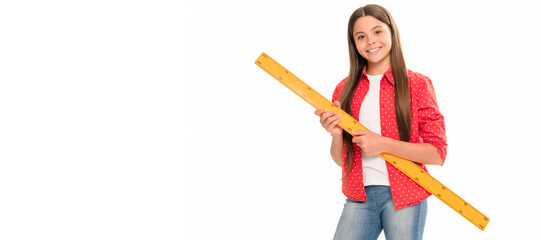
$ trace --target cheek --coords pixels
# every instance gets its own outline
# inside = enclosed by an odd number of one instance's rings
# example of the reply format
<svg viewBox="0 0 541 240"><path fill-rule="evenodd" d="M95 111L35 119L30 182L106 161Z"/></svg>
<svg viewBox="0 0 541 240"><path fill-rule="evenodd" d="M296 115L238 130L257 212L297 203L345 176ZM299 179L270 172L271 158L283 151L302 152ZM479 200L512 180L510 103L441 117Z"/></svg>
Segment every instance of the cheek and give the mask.
<svg viewBox="0 0 541 240"><path fill-rule="evenodd" d="M392 45L392 40L390 35L385 35L387 36L384 36L382 40L387 46L391 47Z"/></svg>
<svg viewBox="0 0 541 240"><path fill-rule="evenodd" d="M361 56L364 56L364 52L363 49L365 48L365 44L358 42L354 43L356 44L357 51L360 55L361 53Z"/></svg>

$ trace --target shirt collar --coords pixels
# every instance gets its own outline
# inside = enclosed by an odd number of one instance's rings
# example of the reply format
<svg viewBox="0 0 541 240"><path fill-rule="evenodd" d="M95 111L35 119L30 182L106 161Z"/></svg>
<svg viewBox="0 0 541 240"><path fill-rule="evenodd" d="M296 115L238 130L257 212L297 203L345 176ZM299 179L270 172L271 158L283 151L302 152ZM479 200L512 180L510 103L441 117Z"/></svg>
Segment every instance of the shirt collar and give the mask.
<svg viewBox="0 0 541 240"><path fill-rule="evenodd" d="M394 78L392 72L392 66L383 74L388 81L394 86ZM363 69L361 77L368 75L366 73L366 71L367 65L365 65Z"/></svg>

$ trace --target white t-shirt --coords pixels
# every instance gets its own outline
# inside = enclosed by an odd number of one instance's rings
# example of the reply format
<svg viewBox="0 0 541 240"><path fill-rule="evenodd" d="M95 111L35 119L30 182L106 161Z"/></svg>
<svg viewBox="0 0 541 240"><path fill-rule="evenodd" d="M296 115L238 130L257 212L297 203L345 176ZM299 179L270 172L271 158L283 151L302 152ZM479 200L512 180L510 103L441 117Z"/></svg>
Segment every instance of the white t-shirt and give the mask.
<svg viewBox="0 0 541 240"><path fill-rule="evenodd" d="M359 114L359 122L369 129L371 131L381 135L380 108L380 85L383 74L374 76L367 75L369 82L369 89L362 103ZM384 185L389 186L390 184L385 160L379 156L366 156L363 151L362 154L363 180L365 186L374 185Z"/></svg>

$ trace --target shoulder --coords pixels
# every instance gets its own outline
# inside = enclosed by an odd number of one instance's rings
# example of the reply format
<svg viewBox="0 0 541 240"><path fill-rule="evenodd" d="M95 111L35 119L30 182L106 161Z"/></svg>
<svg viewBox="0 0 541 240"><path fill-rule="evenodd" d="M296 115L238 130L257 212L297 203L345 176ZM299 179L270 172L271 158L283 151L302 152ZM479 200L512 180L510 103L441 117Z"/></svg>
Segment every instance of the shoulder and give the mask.
<svg viewBox="0 0 541 240"><path fill-rule="evenodd" d="M338 83L338 84L335 88L334 92L333 93L333 101L339 98L346 83L348 78L347 77Z"/></svg>
<svg viewBox="0 0 541 240"><path fill-rule="evenodd" d="M340 90L341 91L344 87L347 81L348 77L345 78L339 82L337 86L335 87L335 91L338 90Z"/></svg>
<svg viewBox="0 0 541 240"><path fill-rule="evenodd" d="M410 89L410 96L418 101L425 102L430 98L430 102L436 102L436 94L432 82L430 78L420 73L408 70L408 77Z"/></svg>
<svg viewBox="0 0 541 240"><path fill-rule="evenodd" d="M417 86L421 86L432 85L431 80L430 78L422 74L408 69L408 78L410 85Z"/></svg>
<svg viewBox="0 0 541 240"><path fill-rule="evenodd" d="M428 94L434 94L434 88L432 82L432 80L428 77L420 73L412 71L408 69L408 77L410 88L410 92L415 94L418 93L428 92Z"/></svg>

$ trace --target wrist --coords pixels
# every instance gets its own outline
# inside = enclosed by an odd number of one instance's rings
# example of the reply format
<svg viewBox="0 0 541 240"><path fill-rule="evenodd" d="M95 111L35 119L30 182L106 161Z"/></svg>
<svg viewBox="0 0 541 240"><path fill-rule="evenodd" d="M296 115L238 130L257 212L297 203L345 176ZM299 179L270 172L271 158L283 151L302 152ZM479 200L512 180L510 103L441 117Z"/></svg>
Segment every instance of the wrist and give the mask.
<svg viewBox="0 0 541 240"><path fill-rule="evenodd" d="M384 153L388 153L392 152L392 149L395 148L394 143L395 145L397 140L387 137L383 137L382 135L382 149Z"/></svg>
<svg viewBox="0 0 541 240"><path fill-rule="evenodd" d="M341 130L339 133L331 133L331 136L334 137L340 137L341 138L343 134Z"/></svg>

